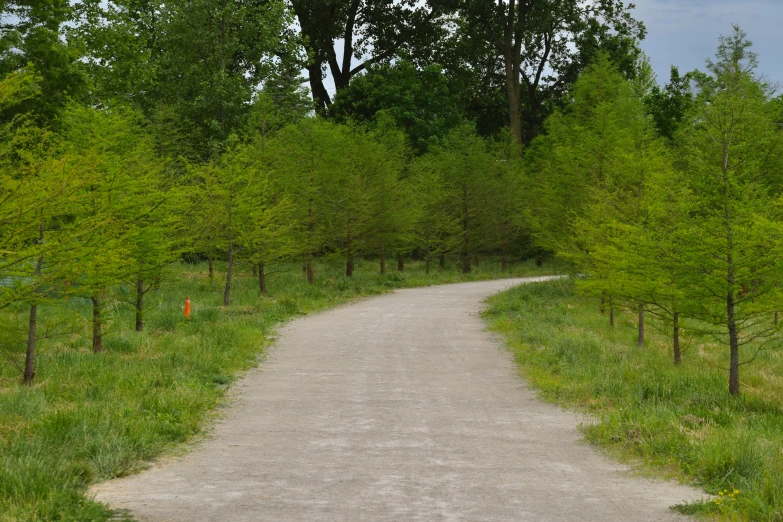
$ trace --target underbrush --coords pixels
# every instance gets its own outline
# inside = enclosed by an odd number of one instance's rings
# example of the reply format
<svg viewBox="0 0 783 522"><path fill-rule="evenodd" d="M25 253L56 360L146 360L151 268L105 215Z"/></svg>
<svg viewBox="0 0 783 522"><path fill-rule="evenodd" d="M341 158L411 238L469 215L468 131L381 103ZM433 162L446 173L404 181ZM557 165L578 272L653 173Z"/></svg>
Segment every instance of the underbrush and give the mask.
<svg viewBox="0 0 783 522"><path fill-rule="evenodd" d="M105 352L96 355L91 352L89 322L92 307L88 300L75 297L64 303L40 306L41 331L47 331L46 325L57 325L60 334L39 341L35 382L32 387L21 386L18 370L7 360L0 363L0 520L105 520L113 515L106 507L84 496L88 484L140 471L148 461L202 434L230 386L244 370L255 366L278 325L294 316L321 310L356 297L380 294L396 288L505 277L553 273L557 266L536 267L533 261L512 265L510 272L500 273L499 264L487 260L469 275L462 275L454 265L425 274L421 262L408 262L404 272L391 271L378 276L376 262L359 262L353 278L344 277L342 264L323 262L316 266L316 283L308 286L298 265L273 267L268 281L269 296L259 297L257 280L241 270L234 282L232 306L222 307L223 273L218 271L210 281L205 264L176 266L171 280L146 296L145 332L134 332L133 288L116 288L106 306ZM6 346L6 355L19 362L22 346ZM191 297L193 311L189 321L182 316L185 298Z"/></svg>
<svg viewBox="0 0 783 522"><path fill-rule="evenodd" d="M588 412L595 421L582 426L586 438L650 472L696 484L715 499L677 507L678 511L730 520L783 521L783 350L763 351L753 363L742 367L743 394L737 398L728 395L728 348L693 338L679 368L673 364L670 341L662 325L648 337L644 349L636 348L636 324L633 312L619 314L614 329L609 326L607 316L599 314L597 300L577 295L570 280L518 286L491 299L486 315L493 329L505 336L523 374L546 400Z"/></svg>

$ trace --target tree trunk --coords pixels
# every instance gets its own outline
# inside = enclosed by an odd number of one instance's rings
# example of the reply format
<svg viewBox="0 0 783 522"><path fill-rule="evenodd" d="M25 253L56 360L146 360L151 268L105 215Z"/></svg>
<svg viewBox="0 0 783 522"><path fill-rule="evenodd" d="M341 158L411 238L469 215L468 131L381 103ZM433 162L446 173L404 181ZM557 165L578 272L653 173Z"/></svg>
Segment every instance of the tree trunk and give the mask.
<svg viewBox="0 0 783 522"><path fill-rule="evenodd" d="M445 267L445 254L441 254L439 258L439 267L440 269L444 269Z"/></svg>
<svg viewBox="0 0 783 522"><path fill-rule="evenodd" d="M645 325L644 324L644 306L641 302L638 307L638 343L637 345L639 349L643 348L644 346Z"/></svg>
<svg viewBox="0 0 783 522"><path fill-rule="evenodd" d="M228 245L227 261L227 265L226 280L223 299L223 306L230 306L231 294L231 287L233 274L234 256L233 245L230 239Z"/></svg>
<svg viewBox="0 0 783 522"><path fill-rule="evenodd" d="M266 282L265 270L265 266L263 262L258 264L257 271L259 283L259 289L261 295L267 295L268 293Z"/></svg>
<svg viewBox="0 0 783 522"><path fill-rule="evenodd" d="M739 370L739 353L738 332L735 315L735 305L733 291L731 288L727 294L727 321L730 349L730 364L729 387L729 391L731 395L738 395L740 391Z"/></svg>
<svg viewBox="0 0 783 522"><path fill-rule="evenodd" d="M520 80L519 82L520 71L519 64L514 61L514 49L511 42L507 41L504 55L505 75L509 116L509 126L517 144L521 145L523 141L521 121L520 88Z"/></svg>
<svg viewBox="0 0 783 522"><path fill-rule="evenodd" d="M385 274L386 270L385 255L385 247L382 237L380 240L379 258L380 268L380 273L381 275Z"/></svg>
<svg viewBox="0 0 783 522"><path fill-rule="evenodd" d="M144 286L142 278L138 278L136 288L137 293L136 298L136 304L135 309L136 313L135 322L135 330L140 333L143 329L143 306Z"/></svg>
<svg viewBox="0 0 783 522"><path fill-rule="evenodd" d="M314 282L313 258L313 256L309 252L306 257L305 269L308 283L312 285Z"/></svg>
<svg viewBox="0 0 783 522"><path fill-rule="evenodd" d="M404 259L402 255L403 254L397 254L397 268L398 272L403 272L404 270Z"/></svg>
<svg viewBox="0 0 783 522"><path fill-rule="evenodd" d="M214 262L212 257L208 257L208 269L209 279L211 283L214 279Z"/></svg>
<svg viewBox="0 0 783 522"><path fill-rule="evenodd" d="M33 302L30 307L26 355L25 360L25 369L23 375L23 384L28 385L32 385L35 375L35 350L37 339L36 329L37 325L37 310L38 306L37 302ZM36 284L38 284L42 271L43 263L43 257L39 257L36 264L35 274L36 276ZM39 226L39 244L43 244L44 240L44 224L42 220ZM34 296L39 293L40 289L37 285L34 291Z"/></svg>
<svg viewBox="0 0 783 522"><path fill-rule="evenodd" d="M352 277L354 270L354 257L353 248L349 238L348 247L346 253L346 277Z"/></svg>
<svg viewBox="0 0 783 522"><path fill-rule="evenodd" d="M23 377L23 384L28 385L32 385L35 375L34 366L36 341L37 311L38 305L35 303L30 306L29 320L25 366Z"/></svg>
<svg viewBox="0 0 783 522"><path fill-rule="evenodd" d="M252 272L252 276L255 277L258 275L257 266L258 265L252 264L252 268L251 266Z"/></svg>
<svg viewBox="0 0 783 522"><path fill-rule="evenodd" d="M502 272L506 272L508 270L508 266L507 251L508 242L507 238L504 238L502 255L501 270Z"/></svg>
<svg viewBox="0 0 783 522"><path fill-rule="evenodd" d="M480 254L476 253L474 255L474 264L475 268L479 268L479 255Z"/></svg>
<svg viewBox="0 0 783 522"><path fill-rule="evenodd" d="M674 311L673 318L673 339L674 361L675 365L681 365L681 355L679 333L679 313Z"/></svg>
<svg viewBox="0 0 783 522"><path fill-rule="evenodd" d="M431 258L431 252L430 233L429 222L426 227L425 238L425 273L429 274L430 270Z"/></svg>
<svg viewBox="0 0 783 522"><path fill-rule="evenodd" d="M777 310L774 314L774 326L778 326L779 320L779 313Z"/></svg>
<svg viewBox="0 0 783 522"><path fill-rule="evenodd" d="M93 340L92 344L93 352L97 354L103 352L102 333L101 302L100 296L96 295L91 298L93 306Z"/></svg>
<svg viewBox="0 0 783 522"><path fill-rule="evenodd" d="M609 299L609 322L611 327L615 327L614 315L613 298L610 294Z"/></svg>
<svg viewBox="0 0 783 522"><path fill-rule="evenodd" d="M600 299L600 314L604 315L605 314L605 310L606 292L602 291Z"/></svg>

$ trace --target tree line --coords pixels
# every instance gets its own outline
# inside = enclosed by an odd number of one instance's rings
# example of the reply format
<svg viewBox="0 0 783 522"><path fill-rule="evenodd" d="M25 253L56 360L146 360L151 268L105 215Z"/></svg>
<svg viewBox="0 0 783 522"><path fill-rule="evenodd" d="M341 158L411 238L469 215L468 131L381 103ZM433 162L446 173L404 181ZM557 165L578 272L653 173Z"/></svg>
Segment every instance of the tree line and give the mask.
<svg viewBox="0 0 783 522"><path fill-rule="evenodd" d="M209 161L190 161L181 157L161 156L153 123L128 107L96 108L71 103L60 111L57 131L39 126L32 118L16 118L5 127L0 160L0 275L0 304L8 332L24 328L27 350L21 369L25 383L33 382L36 343L41 337L41 312L72 298L89 299L92 305L89 320L94 353L102 352L107 302L115 302L119 288L134 288L135 330L144 329L145 296L174 274L170 266L182 257L207 260L211 279L215 261L221 261L223 304L230 307L233 281L239 265L250 266L258 279L259 296L267 293L267 277L284 263L301 262L303 277L312 285L318 280L313 260L320 257L342 258L347 278L353 275L358 256L376 258L381 275L393 259L397 270L404 270L404 260L413 256L424 259L427 272L437 263L442 269L446 255L458 255L463 272L469 272L483 254L500 254L505 269L510 259L530 251L529 239L523 234L514 189L521 179L521 156L507 135L492 140L479 137L470 123L455 128L425 155L413 156L404 135L388 118L374 126L339 124L303 114L295 122L283 124L269 117L269 99L258 97L248 125L241 134L229 134L223 152ZM6 109L39 93L35 71L21 71L0 82Z"/></svg>
<svg viewBox="0 0 783 522"><path fill-rule="evenodd" d="M572 93L572 102L547 120L547 134L537 139L526 153L526 160L539 177L529 211L540 243L570 259L581 275L579 287L600 298L601 313L607 309L613 325L615 309L622 308L638 314L638 347L644 347L646 314L660 317L670 331L674 364L682 362L682 332L701 342L722 344L729 349L729 393L740 393L740 366L752 361L760 351L780 346L783 273L783 224L781 182L783 178L783 100L756 71L758 61L744 32L737 26L729 36L721 37L716 56L707 62L707 73L695 71L683 77L673 68L671 82L664 88L626 79L608 59L599 59L579 78Z"/></svg>
<svg viewBox="0 0 783 522"><path fill-rule="evenodd" d="M723 39L706 72L673 73L666 87L659 87L638 44L646 31L623 2L435 0L425 3L381 3L371 0L167 2L148 0L5 2L0 42L0 306L6 323L23 321L26 355L20 366L25 383L33 382L35 349L45 306L77 296L91 301L92 350L101 352L106 304L119 286L135 288L136 330L143 330L145 297L160 286L173 262L184 257L206 260L212 278L216 260L226 267L222 302L228 307L237 266L251 266L263 295L267 279L284 261L301 263L303 278L314 284L316 257L342 257L349 278L360 255L377 259L380 274L391 259L401 271L410 255L424 260L427 271L454 255L465 273L486 253L500 256L504 270L512 258L555 254L571 262L584 290L597 294L613 322L615 309L633 309L639 316L639 346L644 344L645 315L656 314L671 326L675 362L681 361L680 335L723 341L730 347L730 393L739 393L739 367L778 339L780 146L781 100L755 71L757 60L740 28ZM329 93L324 82L328 69L337 92Z"/></svg>

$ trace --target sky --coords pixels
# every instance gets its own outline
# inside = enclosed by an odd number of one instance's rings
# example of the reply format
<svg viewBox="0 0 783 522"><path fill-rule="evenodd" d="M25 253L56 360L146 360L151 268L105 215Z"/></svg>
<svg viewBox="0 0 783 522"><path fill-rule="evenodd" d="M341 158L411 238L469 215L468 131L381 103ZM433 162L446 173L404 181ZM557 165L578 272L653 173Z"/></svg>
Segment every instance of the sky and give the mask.
<svg viewBox="0 0 783 522"><path fill-rule="evenodd" d="M783 91L783 0L635 0L636 8L632 12L635 18L644 22L647 28L647 37L642 43L642 48L649 57L660 83L667 83L671 64L678 66L681 73L696 69L705 70L705 59L714 56L720 35L730 35L732 22L740 25L753 43L753 50L758 54L760 66L758 71L770 81L780 84L779 92Z"/></svg>

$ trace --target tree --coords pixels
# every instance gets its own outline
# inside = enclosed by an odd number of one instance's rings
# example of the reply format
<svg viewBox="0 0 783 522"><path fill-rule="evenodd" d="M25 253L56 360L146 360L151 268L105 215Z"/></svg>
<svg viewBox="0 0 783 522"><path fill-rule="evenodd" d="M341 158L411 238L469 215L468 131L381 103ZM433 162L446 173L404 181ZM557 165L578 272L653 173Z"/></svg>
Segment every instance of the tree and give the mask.
<svg viewBox="0 0 783 522"><path fill-rule="evenodd" d="M460 115L455 98L450 91L449 83L440 66L432 65L419 70L409 60L393 63L370 66L365 73L356 77L349 86L339 91L328 111L329 115L341 122L351 120L376 126L379 113L392 120L393 124L404 131L412 147L420 154L426 151L429 143L437 143L454 127L460 123Z"/></svg>
<svg viewBox="0 0 783 522"><path fill-rule="evenodd" d="M39 96L27 97L15 104L5 106L2 116L3 121L9 122L17 115L26 115L34 118L39 125L53 125L57 123L57 115L71 100L82 98L86 90L86 81L80 66L80 46L65 37L64 27L72 19L72 8L67 0L47 0L32 2L3 2L0 44L0 77L13 72L36 70Z"/></svg>
<svg viewBox="0 0 783 522"><path fill-rule="evenodd" d="M690 87L691 79L695 76L691 73L681 76L677 67L671 66L670 80L662 90L657 84L653 87L652 91L644 100L648 110L652 115L658 134L672 141L675 134L681 123L693 104L693 97Z"/></svg>
<svg viewBox="0 0 783 522"><path fill-rule="evenodd" d="M380 274L386 273L386 254L392 252L396 254L398 261L398 270L403 270L401 258L413 248L411 229L416 218L418 208L413 204L412 195L408 186L401 177L409 155L409 149L406 144L404 134L396 128L392 118L384 112L380 112L377 117L375 128L361 138L361 147L363 158L363 167L367 181L368 215L364 242L368 250L378 254Z"/></svg>
<svg viewBox="0 0 783 522"><path fill-rule="evenodd" d="M412 166L412 174L409 180L414 208L418 209L417 218L414 223L414 239L423 252L426 273L430 273L432 256L440 256L442 269L445 254L452 251L457 243L459 227L456 218L452 212L443 172L429 156L425 155L414 162Z"/></svg>
<svg viewBox="0 0 783 522"><path fill-rule="evenodd" d="M123 110L99 110L72 106L64 116L64 135L68 152L75 160L66 166L69 176L74 179L85 179L80 200L67 209L80 236L76 258L75 271L71 280L76 292L92 301L92 346L95 353L102 352L105 321L103 315L104 301L114 286L138 272L133 255L135 232L140 219L146 218L150 209L145 200L150 187L148 182L154 163L142 134L137 115Z"/></svg>
<svg viewBox="0 0 783 522"><path fill-rule="evenodd" d="M333 218L328 200L330 187L348 168L342 149L353 145L347 139L345 131L330 123L311 118L287 127L278 133L269 143L270 159L274 175L294 206L292 233L296 244L300 246L304 272L309 283L314 284L313 259L328 245L335 245Z"/></svg>
<svg viewBox="0 0 783 522"><path fill-rule="evenodd" d="M782 220L780 202L770 189L777 184L777 159L781 153L781 136L767 106L769 96L764 84L753 75L758 61L745 34L735 25L731 36L722 36L714 61L708 61L709 76L699 82L696 106L690 113L679 135L683 180L688 189L688 197L681 202L686 220L678 229L676 238L682 252L680 262L686 291L695 316L713 326L730 349L729 391L733 396L740 393L741 347L747 346L759 349L777 334L777 328L768 324L771 312L780 308L781 258Z"/></svg>
<svg viewBox="0 0 783 522"><path fill-rule="evenodd" d="M644 27L632 18L621 1L581 2L574 0L511 0L507 3L484 0L466 0L459 5L460 14L466 21L465 27L473 37L484 39L502 61L509 125L518 144L528 142L536 135L545 115L544 106L548 99L541 94L548 90L557 91L567 87L586 64L601 51L610 52L618 59L627 59L631 75L639 53L634 40L644 36Z"/></svg>
<svg viewBox="0 0 783 522"><path fill-rule="evenodd" d="M316 103L316 112L325 115L333 100L324 84L324 70L328 67L338 92L348 87L352 79L373 64L387 62L407 48L419 46L431 40L435 31L435 22L443 10L410 2L388 2L373 0L292 0L291 4L295 13L307 54L306 68L312 94ZM361 60L357 66L353 65L353 59ZM366 53L371 53L371 57L364 59ZM336 48L339 44L341 60Z"/></svg>
<svg viewBox="0 0 783 522"><path fill-rule="evenodd" d="M486 142L475 133L475 128L469 125L464 125L457 128L446 137L442 146L435 148L426 160L432 162L430 167L438 173L442 182L442 186L446 193L444 201L451 216L459 225L459 248L463 273L469 273L471 269L470 263L472 254L476 251L476 246L485 231L480 228L489 204L487 196L489 187L486 181L487 176L491 176L496 167L495 163L487 148Z"/></svg>

